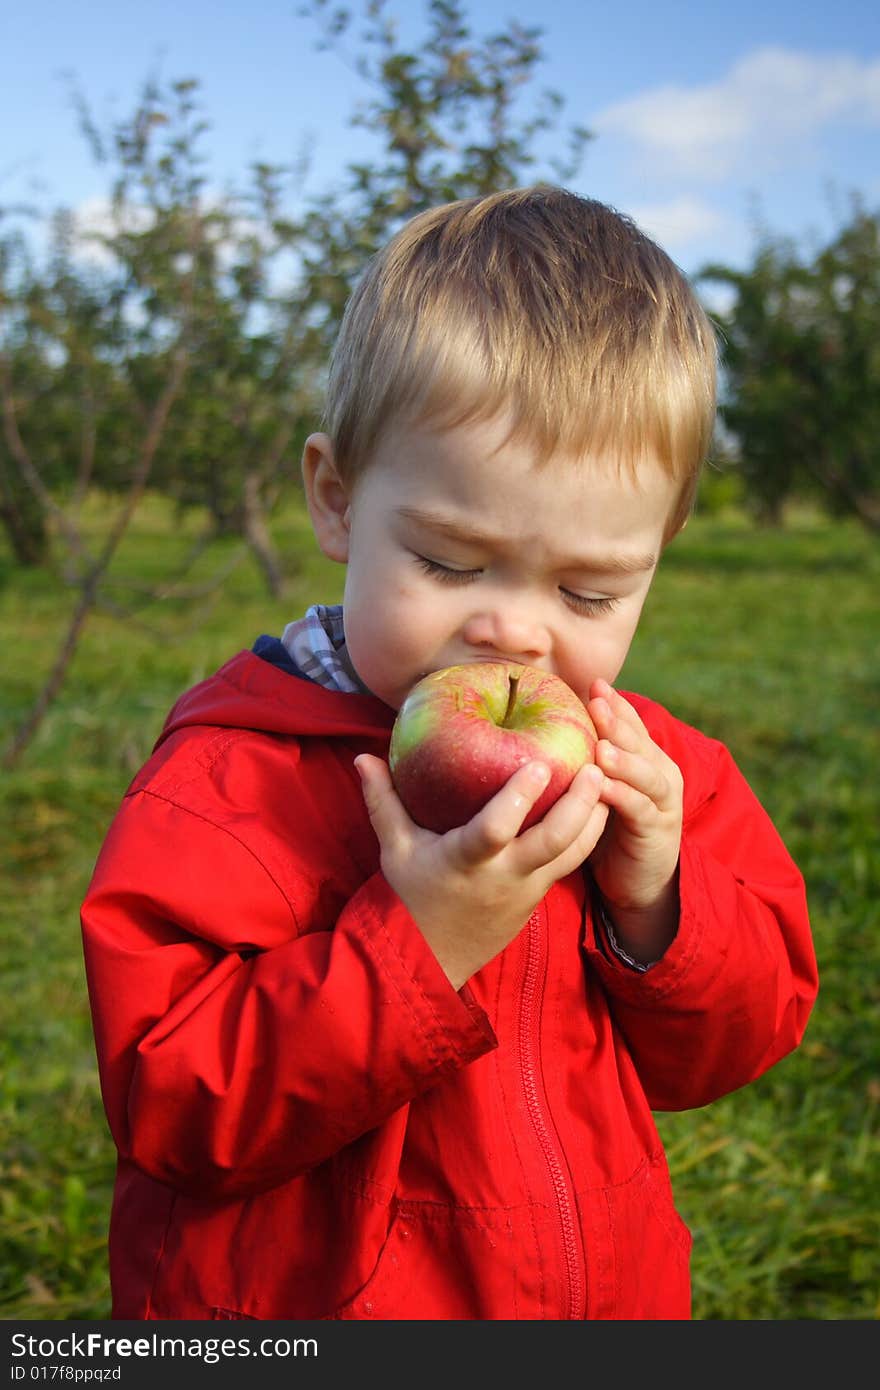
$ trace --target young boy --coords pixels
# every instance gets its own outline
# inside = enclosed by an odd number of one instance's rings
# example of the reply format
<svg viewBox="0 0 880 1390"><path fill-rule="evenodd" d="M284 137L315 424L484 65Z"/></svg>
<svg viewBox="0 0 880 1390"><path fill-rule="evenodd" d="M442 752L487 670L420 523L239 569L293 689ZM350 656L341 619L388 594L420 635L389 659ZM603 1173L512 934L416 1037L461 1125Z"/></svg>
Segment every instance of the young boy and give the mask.
<svg viewBox="0 0 880 1390"><path fill-rule="evenodd" d="M686 521L712 430L716 365L714 335L688 283L664 253L614 210L542 185L451 204L415 217L373 262L350 300L330 374L326 432L307 439L302 466L310 517L322 552L348 567L342 608L314 607L279 639L262 638L180 699L112 824L83 907L84 947L103 1093L119 1161L110 1237L114 1317L141 1319L675 1319L689 1317L689 1233L677 1214L652 1111L698 1107L754 1079L799 1044L818 985L801 876L727 750L646 698L614 689L663 548ZM385 761L394 714L417 678L450 664L503 658L557 672L586 702L600 736L596 757L537 826L517 834L547 775L538 763L521 768L473 821L440 837L415 826L396 797Z"/></svg>

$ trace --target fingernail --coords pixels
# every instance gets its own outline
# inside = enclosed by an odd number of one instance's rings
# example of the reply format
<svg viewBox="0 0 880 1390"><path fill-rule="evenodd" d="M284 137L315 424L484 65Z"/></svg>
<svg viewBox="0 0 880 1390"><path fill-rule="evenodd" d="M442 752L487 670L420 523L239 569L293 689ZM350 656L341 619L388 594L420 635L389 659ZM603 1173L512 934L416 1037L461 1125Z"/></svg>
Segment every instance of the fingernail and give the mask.
<svg viewBox="0 0 880 1390"><path fill-rule="evenodd" d="M535 784L541 787L546 786L550 779L550 771L547 766L539 763L532 763L529 768L529 773L532 780Z"/></svg>
<svg viewBox="0 0 880 1390"><path fill-rule="evenodd" d="M364 775L361 769L360 762L360 757L354 759L353 765L362 783L364 779Z"/></svg>

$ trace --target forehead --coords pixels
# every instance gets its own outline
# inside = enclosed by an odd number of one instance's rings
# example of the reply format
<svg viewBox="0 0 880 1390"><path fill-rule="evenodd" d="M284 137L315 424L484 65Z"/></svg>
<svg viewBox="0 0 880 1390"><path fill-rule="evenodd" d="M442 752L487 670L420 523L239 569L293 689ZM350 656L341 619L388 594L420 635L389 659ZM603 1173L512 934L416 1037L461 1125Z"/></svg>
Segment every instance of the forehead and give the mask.
<svg viewBox="0 0 880 1390"><path fill-rule="evenodd" d="M543 459L532 445L512 438L503 421L490 421L441 430L406 426L389 431L381 443L363 480L373 475L374 486L382 495L382 504L404 523L424 527L434 520L438 531L470 531L544 553L587 554L593 546L633 547L636 551L658 548L680 487L655 459L647 458L635 469L611 456L575 456L559 454Z"/></svg>

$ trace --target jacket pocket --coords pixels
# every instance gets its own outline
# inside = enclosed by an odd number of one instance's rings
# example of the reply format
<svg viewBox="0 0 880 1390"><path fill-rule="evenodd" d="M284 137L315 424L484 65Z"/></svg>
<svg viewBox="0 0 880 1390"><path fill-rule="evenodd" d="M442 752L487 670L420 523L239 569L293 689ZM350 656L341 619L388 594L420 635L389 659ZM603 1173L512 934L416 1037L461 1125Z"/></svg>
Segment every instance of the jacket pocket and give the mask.
<svg viewBox="0 0 880 1390"><path fill-rule="evenodd" d="M395 1250L397 1225L397 1215L393 1214L385 1240L380 1249L374 1268L366 1281L357 1292L343 1303L332 1313L324 1314L321 1320L370 1320L384 1315L376 1310L373 1296L377 1288L387 1285L389 1268L395 1273L399 1265L399 1257Z"/></svg>
<svg viewBox="0 0 880 1390"><path fill-rule="evenodd" d="M661 1155L646 1159L629 1181L609 1187L589 1196L593 1208L592 1239L588 1239L588 1318L618 1320L679 1320L691 1318L690 1272L691 1234L675 1208L667 1166Z"/></svg>
<svg viewBox="0 0 880 1390"><path fill-rule="evenodd" d="M355 1297L339 1307L333 1317L340 1319L431 1321L549 1319L560 1317L558 1299L554 1299L540 1251L552 1248L558 1222L557 1213L530 1208L465 1208L439 1202L401 1201L397 1206L388 1235L371 1276Z"/></svg>

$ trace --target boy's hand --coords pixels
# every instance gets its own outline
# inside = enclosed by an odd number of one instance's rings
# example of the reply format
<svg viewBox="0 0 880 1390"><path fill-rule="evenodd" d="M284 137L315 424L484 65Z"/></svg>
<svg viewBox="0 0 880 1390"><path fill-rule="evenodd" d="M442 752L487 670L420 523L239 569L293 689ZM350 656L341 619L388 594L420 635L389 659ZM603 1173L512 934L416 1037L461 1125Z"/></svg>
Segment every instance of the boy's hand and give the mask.
<svg viewBox="0 0 880 1390"><path fill-rule="evenodd" d="M674 937L679 920L678 873L683 811L683 779L678 765L654 743L634 708L604 680L593 681L587 707L599 735L594 756L606 779L600 797L612 812L604 834L590 860L591 870L614 922L618 943L636 959L646 963L658 958Z"/></svg>
<svg viewBox="0 0 880 1390"><path fill-rule="evenodd" d="M470 822L441 836L419 827L409 817L394 789L386 763L366 753L355 760L370 818L380 844L382 871L415 920L456 990L516 936L553 883L578 868L593 850L606 823L609 810L598 801L604 778L592 764L581 769L568 789L538 823L519 836L519 828L548 781L549 770L534 762L522 767Z"/></svg>

